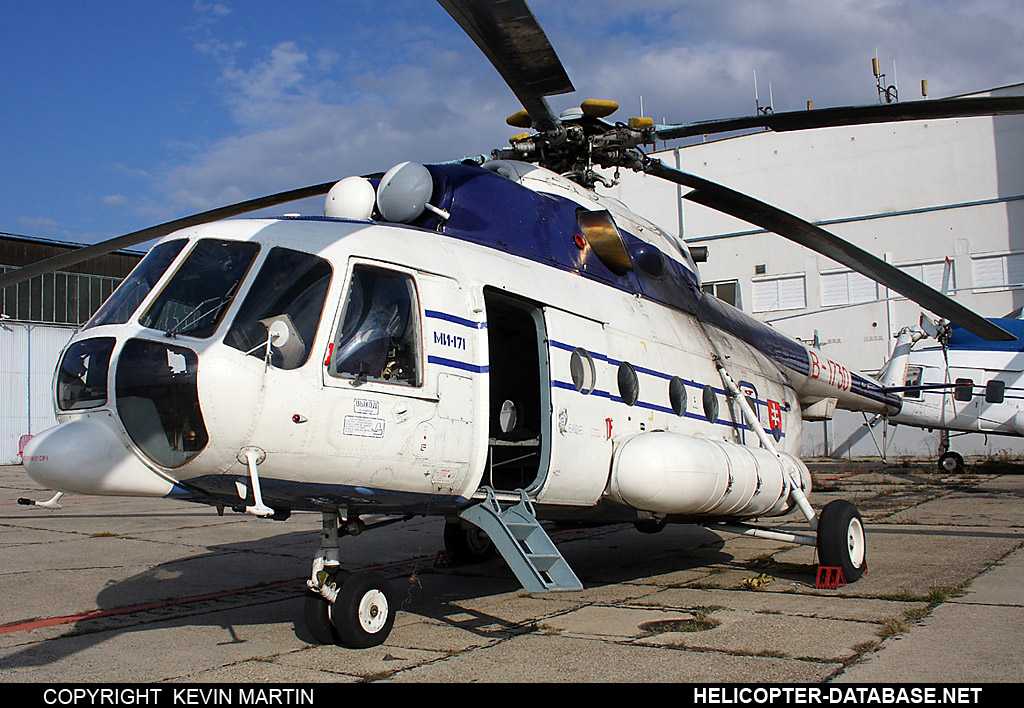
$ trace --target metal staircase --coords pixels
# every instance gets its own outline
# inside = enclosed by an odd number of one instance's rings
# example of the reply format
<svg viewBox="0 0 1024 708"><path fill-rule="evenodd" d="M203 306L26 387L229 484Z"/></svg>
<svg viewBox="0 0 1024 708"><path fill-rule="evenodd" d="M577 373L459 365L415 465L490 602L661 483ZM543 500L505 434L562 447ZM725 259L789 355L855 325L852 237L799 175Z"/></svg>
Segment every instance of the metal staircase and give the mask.
<svg viewBox="0 0 1024 708"><path fill-rule="evenodd" d="M459 514L460 518L478 527L486 533L523 586L528 592L566 591L583 589L581 583L537 520L532 503L524 490L520 489L520 501L503 509L492 488L483 486L486 496L480 503L462 510Z"/></svg>

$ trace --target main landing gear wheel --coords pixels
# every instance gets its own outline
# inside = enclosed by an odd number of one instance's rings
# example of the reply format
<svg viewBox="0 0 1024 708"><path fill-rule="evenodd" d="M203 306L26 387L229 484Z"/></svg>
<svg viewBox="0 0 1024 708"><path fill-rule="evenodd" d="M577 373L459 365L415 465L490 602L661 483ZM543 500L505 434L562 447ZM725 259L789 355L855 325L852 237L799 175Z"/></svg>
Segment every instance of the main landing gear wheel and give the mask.
<svg viewBox="0 0 1024 708"><path fill-rule="evenodd" d="M397 606L390 584L384 576L375 572L351 574L344 582L330 611L331 620L341 643L352 648L365 648L380 645L388 638L394 623Z"/></svg>
<svg viewBox="0 0 1024 708"><path fill-rule="evenodd" d="M866 568L866 547L864 527L861 517L855 506L844 500L835 500L826 505L818 517L817 538L817 546L820 566L841 568L845 581L850 584L860 578Z"/></svg>
<svg viewBox="0 0 1024 708"><path fill-rule="evenodd" d="M964 470L964 458L959 454L952 451L947 451L941 455L938 461L938 467L940 471L947 472L960 472Z"/></svg>
<svg viewBox="0 0 1024 708"><path fill-rule="evenodd" d="M444 545L454 565L468 565L482 562L496 555L496 548L487 534L480 529L474 526L455 521L456 522L446 522L444 530Z"/></svg>

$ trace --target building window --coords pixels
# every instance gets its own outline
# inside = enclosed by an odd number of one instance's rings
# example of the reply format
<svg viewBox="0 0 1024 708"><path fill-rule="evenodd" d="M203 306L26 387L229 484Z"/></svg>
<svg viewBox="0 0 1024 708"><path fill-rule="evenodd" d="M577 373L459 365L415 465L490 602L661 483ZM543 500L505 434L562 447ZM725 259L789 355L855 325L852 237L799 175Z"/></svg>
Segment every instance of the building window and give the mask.
<svg viewBox="0 0 1024 708"><path fill-rule="evenodd" d="M992 255L972 255L972 270L975 289L1006 289L1024 284L1024 253L1005 253Z"/></svg>
<svg viewBox="0 0 1024 708"><path fill-rule="evenodd" d="M897 264L897 268L939 292L955 290L955 273L951 261L937 260Z"/></svg>
<svg viewBox="0 0 1024 708"><path fill-rule="evenodd" d="M821 272L821 305L825 307L871 302L878 299L878 287L876 282L860 273L852 271L843 271L839 272Z"/></svg>
<svg viewBox="0 0 1024 708"><path fill-rule="evenodd" d="M754 312L772 312L786 310L804 309L806 305L805 274L792 275L752 280L752 308Z"/></svg>
<svg viewBox="0 0 1024 708"><path fill-rule="evenodd" d="M737 280L729 280L731 281L707 282L702 285L703 291L713 295L719 299L737 308L741 308L740 297L740 288Z"/></svg>
<svg viewBox="0 0 1024 708"><path fill-rule="evenodd" d="M2 313L16 321L79 325L87 322L123 279L114 277L77 273L55 272L46 274L0 289L0 306ZM0 266L0 274L17 269L16 267Z"/></svg>

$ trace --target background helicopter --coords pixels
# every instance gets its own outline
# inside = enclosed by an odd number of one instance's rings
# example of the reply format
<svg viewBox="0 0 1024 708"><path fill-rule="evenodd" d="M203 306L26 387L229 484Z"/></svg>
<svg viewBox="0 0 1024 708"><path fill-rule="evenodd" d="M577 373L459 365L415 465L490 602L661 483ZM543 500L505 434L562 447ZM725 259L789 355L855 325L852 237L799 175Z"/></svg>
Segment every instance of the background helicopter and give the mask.
<svg viewBox="0 0 1024 708"><path fill-rule="evenodd" d="M1021 99L983 99L793 113L687 125L606 122L616 106L606 101L585 101L575 114L555 116L545 97L573 90L563 68L524 2L441 2L488 57L525 108L511 122L534 129L485 160L426 167L402 163L380 177L323 183L179 219L2 276L1 286L103 252L167 235L64 353L55 388L62 424L38 436L25 451L26 469L39 481L57 488L95 493L167 495L280 519L296 509L322 511L325 535L311 575L306 621L318 639L362 646L384 642L394 619L394 601L386 581L373 575L347 577L340 571L338 534L361 532L360 513L438 514L484 529L528 589L578 588L578 582L547 540L535 517L634 522L651 531L670 521L733 522L800 509L817 534L789 534L733 523L731 529L816 545L823 565L840 567L851 582L866 568L863 526L852 504L834 502L817 517L808 503L809 475L797 457L800 419L826 398L852 410L895 412L901 402L874 383L701 293L694 258L685 245L590 190L608 167L637 170L690 188L685 198L748 220L885 281L888 287L990 339L1006 339L1009 334L886 264L807 222L728 188L648 159L639 147L657 140L765 125L774 130L1022 111ZM328 191L327 220L214 221ZM470 551L462 525L451 524L454 549Z"/></svg>
<svg viewBox="0 0 1024 708"><path fill-rule="evenodd" d="M964 456L950 449L950 434L977 433L1012 436L1024 436L1024 412L1021 407L1024 366L1022 362L1024 323L1019 317L990 318L990 322L1015 335L1013 340L997 342L983 340L951 322L935 323L922 314L921 326L904 328L899 334L892 360L881 376L888 390L901 394L904 400L900 412L887 418L888 424L907 425L940 431L938 467L946 471L963 471ZM924 341L930 338L936 343L931 345Z"/></svg>
<svg viewBox="0 0 1024 708"><path fill-rule="evenodd" d="M888 428L901 425L937 431L939 436L937 461L939 469L949 472L964 470L964 456L950 448L950 438L973 433L1019 437L1024 435L1024 420L1021 416L1022 365L1021 360L1023 324L1019 309L1001 318L988 318L993 323L1015 336L1011 341L985 341L948 320L933 321L924 311L920 315L919 325L902 328L896 335L892 355L877 375L887 390L903 397L900 412L887 416L879 415L868 419L832 451L831 457L845 457L858 442L878 428L882 433L882 441L874 440L878 452L884 459L890 439ZM952 260L946 257L940 290L945 295L951 290Z"/></svg>

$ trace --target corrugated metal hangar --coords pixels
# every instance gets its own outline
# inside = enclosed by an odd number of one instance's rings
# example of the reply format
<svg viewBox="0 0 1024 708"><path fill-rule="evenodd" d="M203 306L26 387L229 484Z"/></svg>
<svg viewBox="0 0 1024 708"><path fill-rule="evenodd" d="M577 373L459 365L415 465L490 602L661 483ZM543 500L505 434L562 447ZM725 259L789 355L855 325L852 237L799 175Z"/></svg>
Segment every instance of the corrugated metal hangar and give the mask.
<svg viewBox="0 0 1024 708"><path fill-rule="evenodd" d="M1002 317L1024 305L1024 116L1000 116L842 127L784 133L764 131L666 150L654 154L668 164L736 189L819 225L884 259L939 290L948 277L948 291L958 301L986 317ZM708 246L709 259L700 266L705 289L806 343L818 341L823 352L868 373L877 372L888 359L897 331L920 320L921 308L863 276L776 235L680 198L677 187L657 179L625 173L612 193L669 232L681 235L690 244ZM805 423L805 454L833 453L865 422L861 415L839 412L831 423ZM903 426L887 430L887 452L896 455L935 454L939 436ZM970 434L953 445L962 451L978 454L1024 449L1019 438ZM881 426L854 446L852 454L877 455L882 444ZM1023 83L972 95L1024 95Z"/></svg>
<svg viewBox="0 0 1024 708"><path fill-rule="evenodd" d="M52 380L59 354L78 327L86 322L141 258L143 254L123 251L87 261L62 272L50 273L1 290L0 326L0 464L12 464L19 461L20 442L23 436L35 434L57 423L53 408ZM81 245L0 233L0 273L73 250Z"/></svg>

